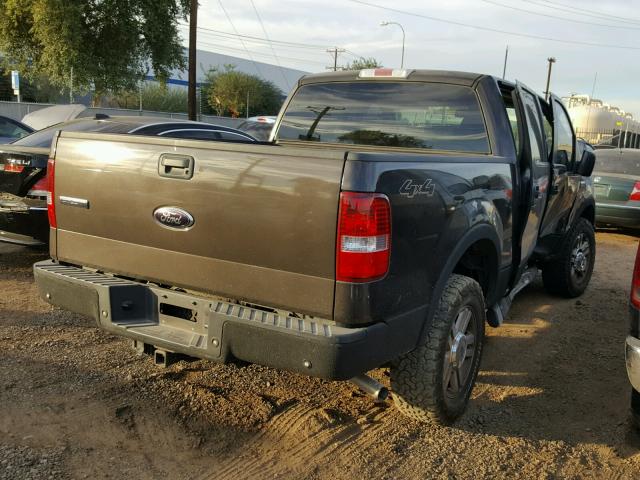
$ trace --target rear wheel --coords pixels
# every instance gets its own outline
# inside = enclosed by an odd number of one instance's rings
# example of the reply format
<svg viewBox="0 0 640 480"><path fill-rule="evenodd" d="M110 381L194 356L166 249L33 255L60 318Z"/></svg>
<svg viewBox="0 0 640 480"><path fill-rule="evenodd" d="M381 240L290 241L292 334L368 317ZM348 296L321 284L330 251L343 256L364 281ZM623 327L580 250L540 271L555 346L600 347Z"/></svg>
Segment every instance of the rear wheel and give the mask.
<svg viewBox="0 0 640 480"><path fill-rule="evenodd" d="M542 270L542 275L545 288L550 293L571 298L579 296L584 292L588 285L594 268L596 250L595 235L593 225L586 219L580 218L565 236L560 245L558 258L543 265Z"/></svg>
<svg viewBox="0 0 640 480"><path fill-rule="evenodd" d="M479 370L484 336L484 326L486 319L483 293L478 283L469 277L454 274L450 278L439 302L437 310L430 325L424 342L413 351L401 357L391 369L391 385L394 395L394 402L401 413L420 421L434 421L441 424L449 424L462 415L466 407Z"/></svg>
<svg viewBox="0 0 640 480"><path fill-rule="evenodd" d="M631 417L633 425L636 429L640 430L640 392L639 392L632 388L631 403Z"/></svg>

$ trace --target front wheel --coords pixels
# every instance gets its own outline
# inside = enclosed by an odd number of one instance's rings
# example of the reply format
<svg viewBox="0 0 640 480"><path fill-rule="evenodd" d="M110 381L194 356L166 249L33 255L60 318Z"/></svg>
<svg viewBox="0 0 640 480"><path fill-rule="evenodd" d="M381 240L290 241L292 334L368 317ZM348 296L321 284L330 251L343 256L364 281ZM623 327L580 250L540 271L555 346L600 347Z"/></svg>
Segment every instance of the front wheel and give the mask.
<svg viewBox="0 0 640 480"><path fill-rule="evenodd" d="M588 286L594 267L596 251L595 235L593 225L586 219L580 218L562 240L559 249L559 255L557 259L545 263L542 268L542 275L545 288L550 293L570 298L580 296Z"/></svg>
<svg viewBox="0 0 640 480"><path fill-rule="evenodd" d="M450 277L439 302L438 308L428 329L425 341L413 351L401 357L391 369L391 384L394 401L400 412L411 418L421 421L434 421L440 424L449 424L462 415L468 403L478 372L481 358L486 317L483 293L479 284L471 278L455 274Z"/></svg>

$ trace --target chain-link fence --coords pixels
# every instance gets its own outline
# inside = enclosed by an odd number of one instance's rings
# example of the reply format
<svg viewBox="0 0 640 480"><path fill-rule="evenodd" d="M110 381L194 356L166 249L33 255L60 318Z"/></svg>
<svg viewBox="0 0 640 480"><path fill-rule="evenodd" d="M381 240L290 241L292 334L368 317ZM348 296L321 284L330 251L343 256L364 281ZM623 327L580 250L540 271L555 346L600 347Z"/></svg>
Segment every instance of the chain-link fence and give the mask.
<svg viewBox="0 0 640 480"><path fill-rule="evenodd" d="M640 133L630 131L626 129L610 130L592 130L576 129L576 136L585 140L596 147L632 148L640 150Z"/></svg>

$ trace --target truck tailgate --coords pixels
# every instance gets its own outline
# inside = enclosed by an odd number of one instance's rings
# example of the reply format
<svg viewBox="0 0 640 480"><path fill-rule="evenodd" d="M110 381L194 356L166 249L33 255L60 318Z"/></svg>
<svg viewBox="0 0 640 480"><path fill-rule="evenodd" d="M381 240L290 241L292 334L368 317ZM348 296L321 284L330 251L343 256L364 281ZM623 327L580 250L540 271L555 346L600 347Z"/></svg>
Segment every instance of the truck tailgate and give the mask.
<svg viewBox="0 0 640 480"><path fill-rule="evenodd" d="M55 148L55 199L57 231L51 254L58 260L127 276L209 293L262 305L331 318L333 309L336 226L340 188L345 152L339 150L225 143L116 135L62 132ZM162 223L154 214L160 207L174 207L191 215L194 224L186 229L177 229ZM179 164L188 157L193 157L192 178L168 178L161 173L189 174L189 168L161 166L161 158L169 159L168 164Z"/></svg>

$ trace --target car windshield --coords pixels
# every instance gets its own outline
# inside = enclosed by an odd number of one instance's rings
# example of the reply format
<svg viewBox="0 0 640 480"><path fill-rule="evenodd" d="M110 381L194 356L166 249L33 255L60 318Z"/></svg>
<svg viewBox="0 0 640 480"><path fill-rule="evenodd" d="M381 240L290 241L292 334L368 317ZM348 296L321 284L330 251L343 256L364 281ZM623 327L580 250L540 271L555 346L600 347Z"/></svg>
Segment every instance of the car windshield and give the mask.
<svg viewBox="0 0 640 480"><path fill-rule="evenodd" d="M20 138L24 137L30 133L30 131L22 127L18 124L7 120L0 120L0 137L7 138Z"/></svg>
<svg viewBox="0 0 640 480"><path fill-rule="evenodd" d="M277 136L278 140L288 140L425 149L489 153L489 142L483 117L476 94L471 88L455 85L421 82L391 81L377 82L358 81L306 85L299 89L288 106Z"/></svg>
<svg viewBox="0 0 640 480"><path fill-rule="evenodd" d="M82 120L76 120L51 126L35 132L20 139L11 144L16 145L30 147L49 147L56 132L60 130L68 131L89 132L116 133L127 133L134 128L133 124L116 122L105 120L84 119Z"/></svg>
<svg viewBox="0 0 640 480"><path fill-rule="evenodd" d="M595 171L601 173L625 174L632 175L640 175L640 151L621 151L617 150L598 150L596 153Z"/></svg>
<svg viewBox="0 0 640 480"><path fill-rule="evenodd" d="M261 141L267 141L270 135L272 129L274 125L272 123L262 122L246 121L238 126L238 129L242 131L251 135L257 139Z"/></svg>

